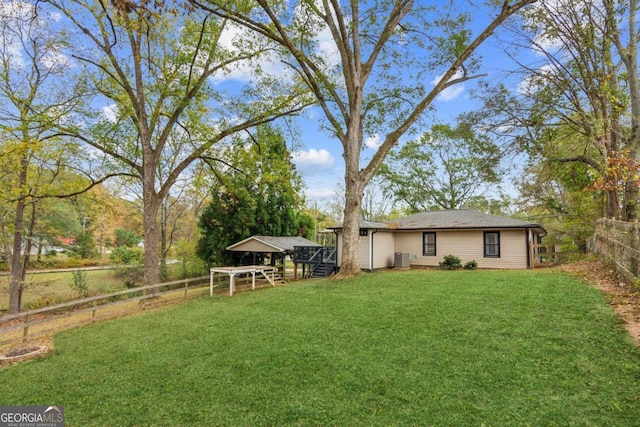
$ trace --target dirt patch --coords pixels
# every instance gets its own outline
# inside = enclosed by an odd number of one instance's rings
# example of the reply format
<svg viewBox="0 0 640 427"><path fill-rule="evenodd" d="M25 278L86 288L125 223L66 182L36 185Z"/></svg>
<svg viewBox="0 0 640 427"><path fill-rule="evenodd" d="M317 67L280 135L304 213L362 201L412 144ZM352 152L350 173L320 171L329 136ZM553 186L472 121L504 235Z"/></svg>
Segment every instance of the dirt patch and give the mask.
<svg viewBox="0 0 640 427"><path fill-rule="evenodd" d="M640 302L639 289L631 283L619 277L613 268L597 260L584 260L561 266L560 270L565 271L574 276L579 277L591 284L605 293L609 296L612 306L621 319L625 324L628 331L636 343L640 346Z"/></svg>

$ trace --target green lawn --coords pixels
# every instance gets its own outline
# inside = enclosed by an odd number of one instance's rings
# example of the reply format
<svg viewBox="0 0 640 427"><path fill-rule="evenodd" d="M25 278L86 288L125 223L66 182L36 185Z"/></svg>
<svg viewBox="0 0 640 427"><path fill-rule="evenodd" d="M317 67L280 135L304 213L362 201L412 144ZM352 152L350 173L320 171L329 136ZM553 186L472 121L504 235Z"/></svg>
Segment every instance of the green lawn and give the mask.
<svg viewBox="0 0 640 427"><path fill-rule="evenodd" d="M608 306L605 297L581 281L550 271L414 271L367 274L350 281L314 281L239 295L206 297L156 312L66 332L55 338L56 352L49 357L0 370L0 405L64 405L67 426L198 426L315 425L360 426L383 425L486 426L636 426L640 424L640 353Z"/></svg>

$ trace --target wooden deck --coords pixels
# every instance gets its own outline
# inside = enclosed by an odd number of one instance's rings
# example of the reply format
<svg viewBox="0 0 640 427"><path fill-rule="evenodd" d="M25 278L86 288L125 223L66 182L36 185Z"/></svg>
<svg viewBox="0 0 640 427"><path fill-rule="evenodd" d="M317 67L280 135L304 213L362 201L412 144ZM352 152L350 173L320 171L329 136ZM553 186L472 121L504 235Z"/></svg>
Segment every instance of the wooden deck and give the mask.
<svg viewBox="0 0 640 427"><path fill-rule="evenodd" d="M229 275L229 295L232 296L235 288L235 279L237 275L246 274L252 274L252 290L255 290L256 274L259 274L269 281L270 284L275 287L275 276L276 268L274 267L263 265L252 265L248 266L228 267L216 267L210 269L210 295L213 296L214 282L214 274L225 274Z"/></svg>

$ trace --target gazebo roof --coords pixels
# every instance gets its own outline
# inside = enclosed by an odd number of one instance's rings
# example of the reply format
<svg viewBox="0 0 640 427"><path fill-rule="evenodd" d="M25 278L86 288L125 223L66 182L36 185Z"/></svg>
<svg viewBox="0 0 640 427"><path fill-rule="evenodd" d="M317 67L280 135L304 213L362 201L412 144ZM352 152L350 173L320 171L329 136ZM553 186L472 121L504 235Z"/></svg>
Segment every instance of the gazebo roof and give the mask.
<svg viewBox="0 0 640 427"><path fill-rule="evenodd" d="M252 236L230 246L229 245L226 249L230 251L247 252L257 252L270 253L277 252L282 253L289 252L293 252L295 246L319 247L323 246L300 236L287 237L265 236Z"/></svg>

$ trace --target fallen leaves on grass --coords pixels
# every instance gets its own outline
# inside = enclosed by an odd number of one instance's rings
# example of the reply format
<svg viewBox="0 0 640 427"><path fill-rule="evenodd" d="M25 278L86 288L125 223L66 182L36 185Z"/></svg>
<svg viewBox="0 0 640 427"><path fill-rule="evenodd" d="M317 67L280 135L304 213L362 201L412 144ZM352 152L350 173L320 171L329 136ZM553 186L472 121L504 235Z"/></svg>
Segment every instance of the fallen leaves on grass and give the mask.
<svg viewBox="0 0 640 427"><path fill-rule="evenodd" d="M560 269L581 278L591 284L605 293L610 297L612 306L618 315L625 324L628 331L636 343L640 345L640 299L638 289L631 283L621 278L612 267L598 260L584 260L560 266Z"/></svg>

